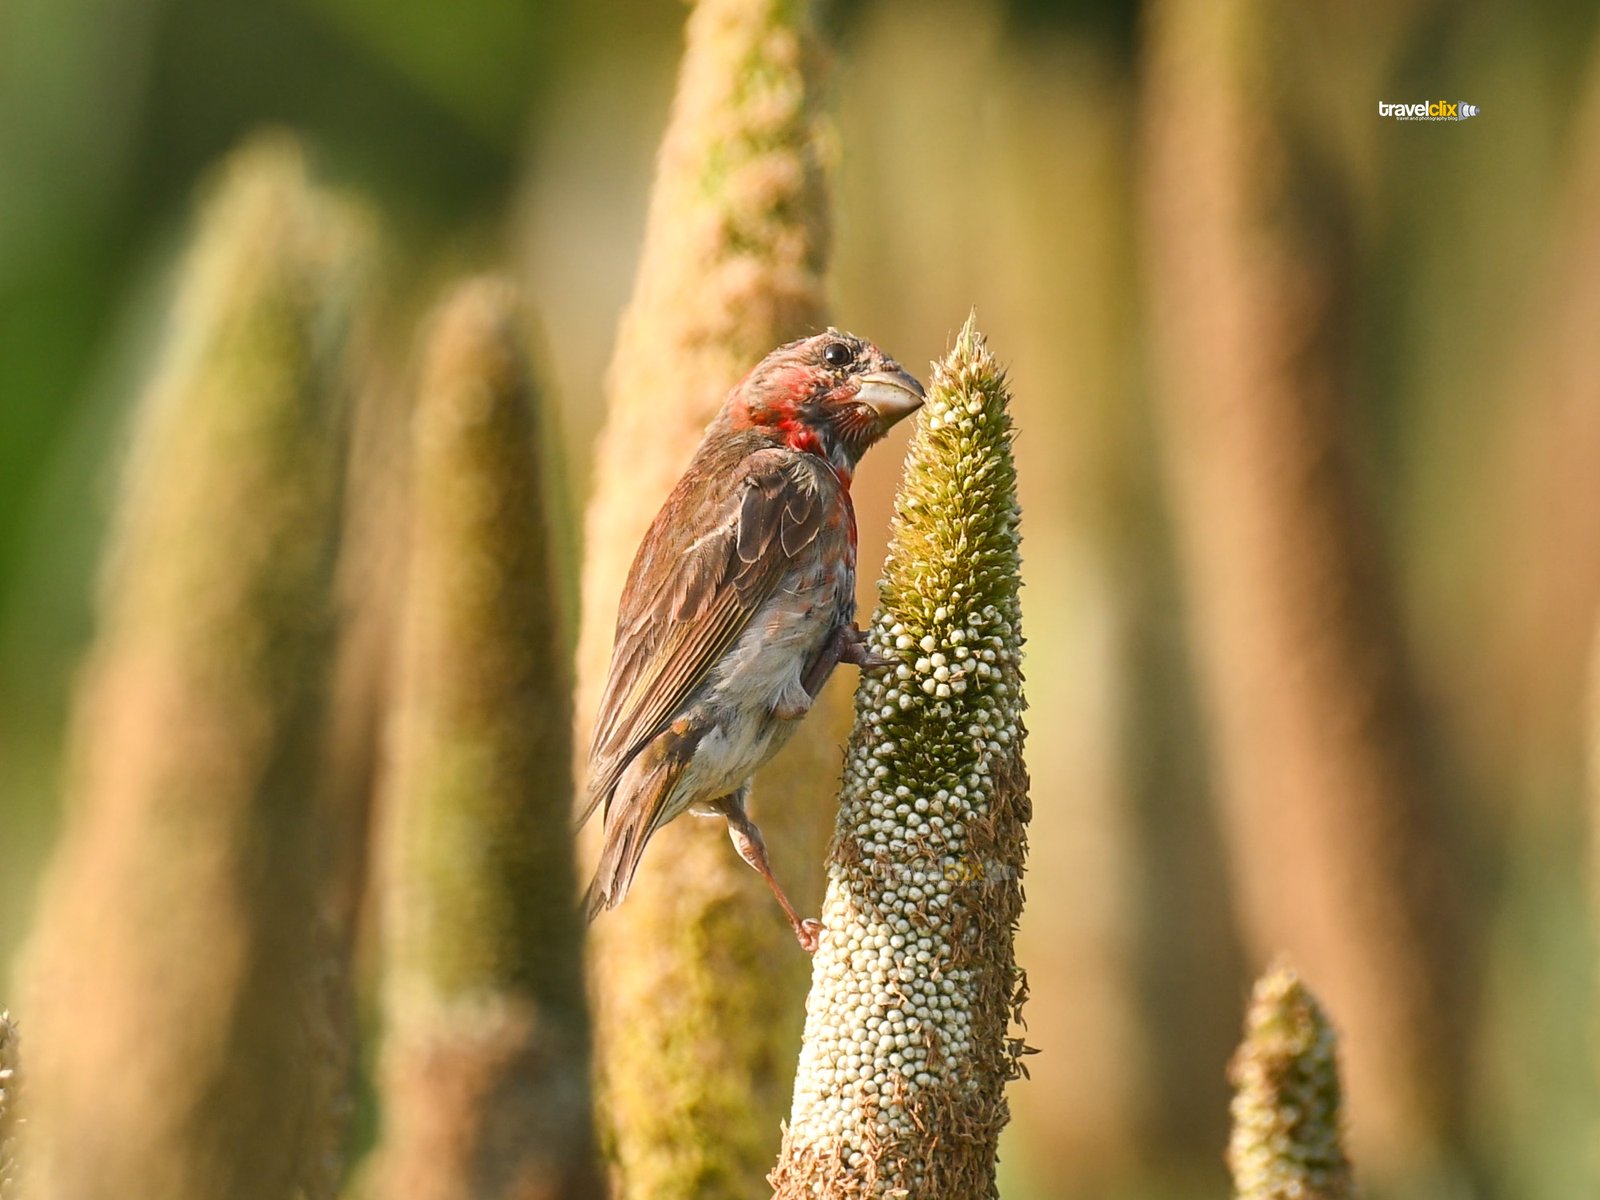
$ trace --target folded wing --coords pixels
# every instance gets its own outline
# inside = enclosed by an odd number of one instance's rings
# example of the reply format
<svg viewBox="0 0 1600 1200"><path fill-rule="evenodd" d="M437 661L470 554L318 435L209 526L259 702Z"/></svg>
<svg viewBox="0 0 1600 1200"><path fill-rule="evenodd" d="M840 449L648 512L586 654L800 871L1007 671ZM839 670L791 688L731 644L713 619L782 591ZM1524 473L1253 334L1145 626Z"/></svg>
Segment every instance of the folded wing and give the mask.
<svg viewBox="0 0 1600 1200"><path fill-rule="evenodd" d="M694 496L682 483L658 516L633 563L623 597L610 672L599 709L589 760L590 790L583 818L609 799L627 765L668 723L777 590L793 565L820 538L843 535L837 522L828 522L829 510L840 503L839 485L825 465L809 455L773 447L753 452L733 474L742 481L718 496ZM693 511L703 502L717 506L707 532L688 542L688 528L706 528ZM666 556L665 569L653 569Z"/></svg>

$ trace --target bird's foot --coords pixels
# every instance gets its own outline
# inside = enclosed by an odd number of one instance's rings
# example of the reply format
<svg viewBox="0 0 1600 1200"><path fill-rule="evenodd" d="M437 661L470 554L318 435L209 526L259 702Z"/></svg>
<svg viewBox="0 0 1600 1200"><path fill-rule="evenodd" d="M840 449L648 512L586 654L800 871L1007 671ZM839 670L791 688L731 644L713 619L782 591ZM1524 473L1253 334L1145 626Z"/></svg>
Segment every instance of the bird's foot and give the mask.
<svg viewBox="0 0 1600 1200"><path fill-rule="evenodd" d="M823 927L819 920L807 918L798 922L794 927L796 937L800 945L808 954L813 955L817 952Z"/></svg>
<svg viewBox="0 0 1600 1200"><path fill-rule="evenodd" d="M873 652L868 646L868 634L852 624L839 629L839 661L854 665L863 670L883 670L897 665L899 660Z"/></svg>

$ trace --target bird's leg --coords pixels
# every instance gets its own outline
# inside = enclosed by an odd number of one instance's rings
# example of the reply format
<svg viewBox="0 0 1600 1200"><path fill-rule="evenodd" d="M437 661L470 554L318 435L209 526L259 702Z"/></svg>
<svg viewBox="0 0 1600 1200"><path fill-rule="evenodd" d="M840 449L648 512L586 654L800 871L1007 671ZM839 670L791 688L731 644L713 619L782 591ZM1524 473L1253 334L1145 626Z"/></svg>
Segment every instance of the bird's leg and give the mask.
<svg viewBox="0 0 1600 1200"><path fill-rule="evenodd" d="M802 681L805 690L814 700L836 665L842 662L855 665L865 670L883 669L895 665L897 660L873 654L866 647L867 634L852 623L837 628L824 646L817 659L811 663Z"/></svg>
<svg viewBox="0 0 1600 1200"><path fill-rule="evenodd" d="M830 637L817 657L809 666L802 680L802 685L808 694L815 700L840 659L837 633Z"/></svg>
<svg viewBox="0 0 1600 1200"><path fill-rule="evenodd" d="M820 921L800 918L772 871L761 833L744 808L744 797L748 788L743 788L718 802L717 806L726 818L730 838L741 857L764 878L784 912L801 946L810 954L816 953L822 928Z"/></svg>

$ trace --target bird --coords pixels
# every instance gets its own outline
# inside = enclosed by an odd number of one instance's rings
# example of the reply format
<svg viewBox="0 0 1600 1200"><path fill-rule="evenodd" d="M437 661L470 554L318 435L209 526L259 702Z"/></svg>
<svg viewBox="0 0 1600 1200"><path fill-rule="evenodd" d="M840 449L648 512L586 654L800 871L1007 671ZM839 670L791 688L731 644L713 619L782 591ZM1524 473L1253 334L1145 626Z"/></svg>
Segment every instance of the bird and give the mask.
<svg viewBox="0 0 1600 1200"><path fill-rule="evenodd" d="M620 600L609 671L594 725L582 822L603 808L602 850L585 902L589 920L623 902L653 834L686 811L723 817L737 853L765 879L804 950L815 953L821 923L800 918L772 872L762 835L745 808L752 775L790 738L840 661L875 671L893 664L870 651L855 618L856 521L849 488L862 454L925 401L922 384L868 340L831 328L772 350L732 388L636 551Z"/></svg>

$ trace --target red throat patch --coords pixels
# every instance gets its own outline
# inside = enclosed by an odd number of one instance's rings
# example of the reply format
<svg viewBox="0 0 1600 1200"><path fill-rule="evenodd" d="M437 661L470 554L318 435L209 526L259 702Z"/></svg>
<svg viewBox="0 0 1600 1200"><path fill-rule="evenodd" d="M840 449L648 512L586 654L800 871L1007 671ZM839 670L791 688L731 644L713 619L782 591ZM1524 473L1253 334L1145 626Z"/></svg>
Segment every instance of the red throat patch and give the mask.
<svg viewBox="0 0 1600 1200"><path fill-rule="evenodd" d="M793 450L814 455L829 463L830 468L848 497L854 473L848 466L841 466L832 461L815 430L811 427L790 418L780 426L785 436L785 444Z"/></svg>
<svg viewBox="0 0 1600 1200"><path fill-rule="evenodd" d="M802 417L800 410L815 389L817 378L815 369L798 365L767 373L758 380L749 375L737 390L742 393L747 389L758 389L760 400L753 410L748 398L741 396L731 415L736 429L758 424L778 435L787 447L798 452L811 454L827 462L847 495L853 479L852 465L838 465L839 446L830 443L840 431L832 429L822 432Z"/></svg>
<svg viewBox="0 0 1600 1200"><path fill-rule="evenodd" d="M823 452L820 440L814 429L790 417L780 427L785 436L785 444L791 449L801 452L822 456Z"/></svg>

